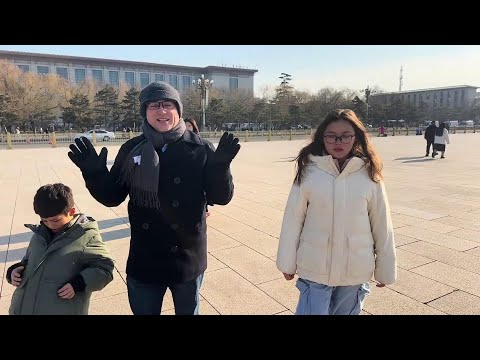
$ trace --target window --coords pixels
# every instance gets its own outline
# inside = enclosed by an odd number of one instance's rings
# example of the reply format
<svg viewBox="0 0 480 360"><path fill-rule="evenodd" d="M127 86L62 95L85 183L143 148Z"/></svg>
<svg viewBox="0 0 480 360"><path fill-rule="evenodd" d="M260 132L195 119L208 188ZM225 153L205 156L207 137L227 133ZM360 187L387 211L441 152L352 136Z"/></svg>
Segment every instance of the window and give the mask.
<svg viewBox="0 0 480 360"><path fill-rule="evenodd" d="M29 72L30 68L30 66L28 65L18 65L19 69L23 72L25 72L23 73Z"/></svg>
<svg viewBox="0 0 480 360"><path fill-rule="evenodd" d="M119 86L119 72L117 71L109 71L109 84L116 86Z"/></svg>
<svg viewBox="0 0 480 360"><path fill-rule="evenodd" d="M417 103L417 96L415 93L413 99L413 104L416 105Z"/></svg>
<svg viewBox="0 0 480 360"><path fill-rule="evenodd" d="M56 70L56 74L60 77L64 79L68 80L68 68L62 67L57 67Z"/></svg>
<svg viewBox="0 0 480 360"><path fill-rule="evenodd" d="M156 82L160 81L164 81L164 74L155 74L155 80Z"/></svg>
<svg viewBox="0 0 480 360"><path fill-rule="evenodd" d="M133 72L125 72L125 81L130 87L134 87L135 85L135 73Z"/></svg>
<svg viewBox="0 0 480 360"><path fill-rule="evenodd" d="M238 89L238 77L231 77L229 80L229 88L230 90L234 90Z"/></svg>
<svg viewBox="0 0 480 360"><path fill-rule="evenodd" d="M99 84L103 84L103 70L92 70L92 77L95 82Z"/></svg>
<svg viewBox="0 0 480 360"><path fill-rule="evenodd" d="M169 75L169 81L170 85L172 85L176 90L178 87L178 79L177 75Z"/></svg>
<svg viewBox="0 0 480 360"><path fill-rule="evenodd" d="M458 92L459 91L455 90L454 97L454 106L458 106Z"/></svg>
<svg viewBox="0 0 480 360"><path fill-rule="evenodd" d="M40 74L44 75L49 74L49 67L47 66L37 66L37 73Z"/></svg>
<svg viewBox="0 0 480 360"><path fill-rule="evenodd" d="M407 100L410 105L410 100L411 102L410 98L410 94L409 93L407 98L409 99Z"/></svg>
<svg viewBox="0 0 480 360"><path fill-rule="evenodd" d="M78 84L85 82L86 76L86 69L75 69L75 83Z"/></svg>
<svg viewBox="0 0 480 360"><path fill-rule="evenodd" d="M187 90L191 88L192 84L192 81L191 76L182 76L182 85L183 90Z"/></svg>
<svg viewBox="0 0 480 360"><path fill-rule="evenodd" d="M140 84L142 88L148 86L150 83L150 74L148 73L140 73Z"/></svg>

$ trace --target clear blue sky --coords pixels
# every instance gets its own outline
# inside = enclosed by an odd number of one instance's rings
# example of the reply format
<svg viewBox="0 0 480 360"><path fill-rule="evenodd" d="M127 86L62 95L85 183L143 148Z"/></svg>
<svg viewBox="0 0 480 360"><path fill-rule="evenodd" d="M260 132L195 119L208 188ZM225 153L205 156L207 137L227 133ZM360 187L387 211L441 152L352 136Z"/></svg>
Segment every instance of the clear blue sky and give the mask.
<svg viewBox="0 0 480 360"><path fill-rule="evenodd" d="M261 90L267 87L272 91L279 83L280 73L285 72L292 75L292 85L299 90L306 90L313 93L324 87L359 89L377 86L386 91L398 91L400 67L403 66L403 90L409 90L443 86L460 85L480 86L480 45L417 45L411 46L395 45L210 45L0 45L0 50L7 50L128 60L201 67L211 65L239 66L259 70L255 75L255 94L261 97Z"/></svg>

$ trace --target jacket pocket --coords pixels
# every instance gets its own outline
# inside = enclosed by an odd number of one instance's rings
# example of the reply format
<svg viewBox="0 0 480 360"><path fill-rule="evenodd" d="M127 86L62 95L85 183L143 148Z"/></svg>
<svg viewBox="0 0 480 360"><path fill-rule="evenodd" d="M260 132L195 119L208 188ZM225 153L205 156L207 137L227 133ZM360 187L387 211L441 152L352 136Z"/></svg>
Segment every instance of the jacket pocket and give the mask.
<svg viewBox="0 0 480 360"><path fill-rule="evenodd" d="M36 312L40 315L80 315L86 313L85 304L88 310L88 301L86 304L85 299L84 292L76 293L72 299L63 299L57 296L57 291L66 283L60 283L56 281L52 281L46 280L40 287L37 297Z"/></svg>
<svg viewBox="0 0 480 360"><path fill-rule="evenodd" d="M317 274L328 274L327 267L328 244L329 236L325 234L323 237L314 243L301 239L297 253L297 267L313 272Z"/></svg>
<svg viewBox="0 0 480 360"><path fill-rule="evenodd" d="M9 310L9 315L20 315L21 313L21 309L25 292L24 288L17 287L14 292L12 296L11 303Z"/></svg>
<svg viewBox="0 0 480 360"><path fill-rule="evenodd" d="M375 259L373 238L370 236L353 236L351 235L347 237L348 254L347 259L347 269L346 274L354 277L365 276L372 276L375 268Z"/></svg>

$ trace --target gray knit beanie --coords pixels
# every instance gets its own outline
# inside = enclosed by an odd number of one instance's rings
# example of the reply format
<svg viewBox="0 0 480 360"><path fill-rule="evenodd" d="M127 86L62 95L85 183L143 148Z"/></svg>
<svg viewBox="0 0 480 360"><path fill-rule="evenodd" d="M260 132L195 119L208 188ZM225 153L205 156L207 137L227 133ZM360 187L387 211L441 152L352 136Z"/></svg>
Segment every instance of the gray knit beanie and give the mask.
<svg viewBox="0 0 480 360"><path fill-rule="evenodd" d="M142 118L146 119L146 107L148 103L161 100L170 100L175 101L179 117L182 117L183 106L181 101L180 96L177 90L169 84L165 82L160 81L158 82L154 82L149 85L143 89L140 93L139 97L140 105L140 113Z"/></svg>

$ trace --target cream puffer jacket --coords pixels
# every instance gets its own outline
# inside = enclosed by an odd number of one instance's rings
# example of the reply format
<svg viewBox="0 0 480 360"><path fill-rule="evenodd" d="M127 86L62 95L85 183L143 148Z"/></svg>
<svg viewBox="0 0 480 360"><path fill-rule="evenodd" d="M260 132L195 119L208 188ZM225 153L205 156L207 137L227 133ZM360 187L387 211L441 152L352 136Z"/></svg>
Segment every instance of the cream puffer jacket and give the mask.
<svg viewBox="0 0 480 360"><path fill-rule="evenodd" d="M307 166L300 186L293 184L288 198L284 215L276 261L277 267L281 272L289 274L297 273L300 278L331 286L342 286L362 284L371 280L373 274L377 281L384 284L393 284L396 279L396 258L393 229L388 200L383 182L376 183L370 179L363 160L356 157L352 158L340 174L331 156L310 156L311 163Z"/></svg>

